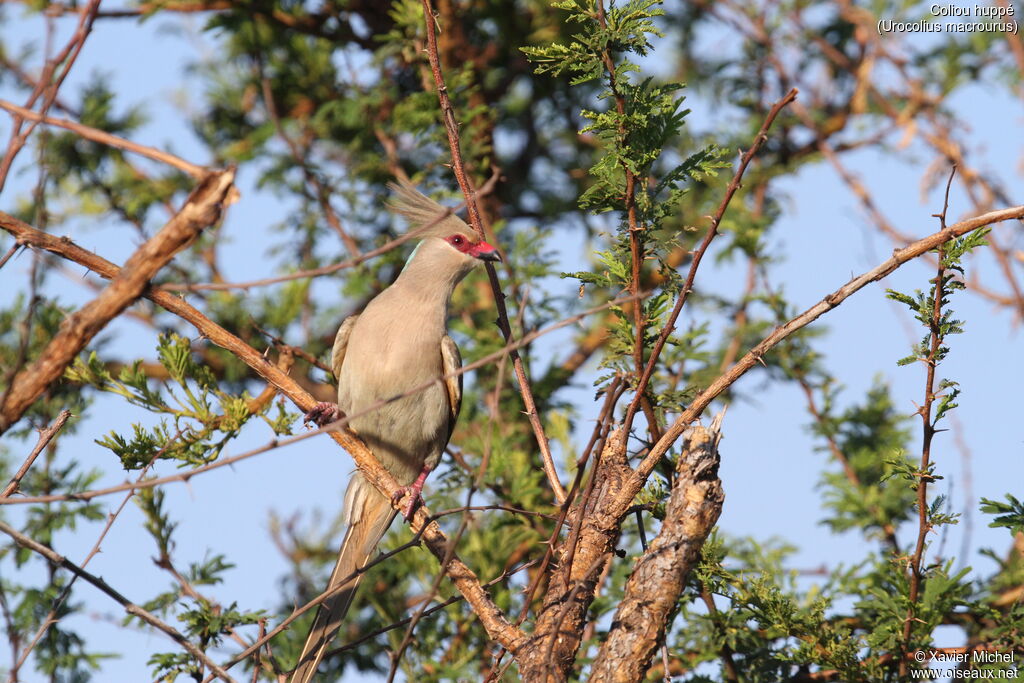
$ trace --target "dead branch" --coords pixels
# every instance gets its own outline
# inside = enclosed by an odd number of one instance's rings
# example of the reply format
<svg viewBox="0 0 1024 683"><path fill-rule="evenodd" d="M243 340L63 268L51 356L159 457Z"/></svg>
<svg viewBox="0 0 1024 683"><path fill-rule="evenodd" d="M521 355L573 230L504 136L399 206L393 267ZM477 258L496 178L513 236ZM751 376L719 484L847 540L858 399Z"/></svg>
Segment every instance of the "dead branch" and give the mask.
<svg viewBox="0 0 1024 683"><path fill-rule="evenodd" d="M200 232L220 219L224 208L232 200L234 169L208 175L193 191L179 212L156 234L136 251L106 289L95 299L68 317L36 361L15 376L0 408L0 434L6 431L53 382L57 381L78 353L115 317L142 295L152 277L180 251L193 241Z"/></svg>
<svg viewBox="0 0 1024 683"><path fill-rule="evenodd" d="M612 621L612 625L592 667L590 680L595 683L641 681L657 648L664 639L667 627L689 574L700 558L701 548L723 509L724 493L718 476L720 428L723 415L719 413L708 430L694 425L680 456L676 469L677 475L666 508L666 516L658 534L640 558L625 586L623 598Z"/></svg>

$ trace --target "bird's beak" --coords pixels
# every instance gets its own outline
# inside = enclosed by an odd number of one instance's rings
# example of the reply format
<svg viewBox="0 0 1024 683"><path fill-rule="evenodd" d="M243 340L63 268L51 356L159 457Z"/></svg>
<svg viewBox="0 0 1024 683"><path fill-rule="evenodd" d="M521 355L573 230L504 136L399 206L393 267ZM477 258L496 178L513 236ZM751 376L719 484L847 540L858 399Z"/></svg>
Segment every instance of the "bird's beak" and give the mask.
<svg viewBox="0 0 1024 683"><path fill-rule="evenodd" d="M473 246L469 253L473 256L484 261L499 262L502 260L499 252L494 246L485 241L481 241Z"/></svg>

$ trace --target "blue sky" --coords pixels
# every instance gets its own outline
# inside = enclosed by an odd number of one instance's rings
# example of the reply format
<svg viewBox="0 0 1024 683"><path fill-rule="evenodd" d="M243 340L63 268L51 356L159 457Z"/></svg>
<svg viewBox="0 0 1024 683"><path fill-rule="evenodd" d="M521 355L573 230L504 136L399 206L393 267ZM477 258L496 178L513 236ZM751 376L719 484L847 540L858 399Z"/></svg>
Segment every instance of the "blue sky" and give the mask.
<svg viewBox="0 0 1024 683"><path fill-rule="evenodd" d="M166 488L170 510L179 522L176 554L183 566L216 549L238 565L214 593L221 602L273 609L278 603L285 566L267 534L271 510L283 519L335 516L352 462L326 439L319 437ZM815 487L827 458L809 436L804 399L796 386L758 386L758 376L740 380L748 398L730 407L726 421L721 474L728 499L719 526L733 536L781 537L801 547L791 564L796 570L850 563L863 557L862 541L855 535L831 535L818 523L823 515ZM942 371L965 386L956 415L971 453L972 498L998 498L1024 481L1024 447L1017 396L1024 374L1019 358L1019 329L1005 312L972 295L960 295L954 307L968 323ZM184 69L187 63L217 50L213 37L200 34L201 17L175 19L99 21L63 91L75 94L93 72L107 74L124 105L144 102L151 120L134 139L138 142L172 150L197 164L207 161L180 113L198 98ZM824 162L781 182L789 198L773 235L775 252L785 258L773 275L802 309L885 258L894 246L873 232L856 200ZM845 388L843 401L859 400L878 377L891 385L897 407L910 414L922 398L923 367L897 368L896 363L921 336L904 310L885 300L884 288L925 289L932 269L919 262L904 267L882 283L866 288L818 323L829 330L820 347ZM941 198L936 190L922 197L918 185L931 156L915 144L898 160L867 151L847 157L886 214L902 231L919 236L934 232ZM1011 189L1021 188L1022 102L980 85L963 90L954 105L972 127L968 138L984 151L982 167L999 175ZM148 653L175 649L165 636L119 628L119 607L88 586L81 585L75 595L87 608L69 622L99 648L124 654L106 665L97 680L143 680ZM238 178L243 200L232 208L222 229L234 245L224 265L227 280L240 280L269 275L266 252L273 239L268 229L286 210L277 198L254 187L252 171L243 167ZM170 578L149 561L155 551L134 505L128 505L88 568L140 602L169 584ZM93 408L94 419L61 440L63 455L108 470L104 483L123 481L110 453L92 441L110 430L125 432L134 421L152 422L147 414L102 397ZM113 261L122 263L137 244L123 229L82 221L56 230ZM1005 530L991 530L976 511L971 524L952 528L944 554L958 553L965 534L970 532L969 563L986 573L994 567L976 552L987 545L1002 553L1008 545ZM954 512L964 509L963 460L950 433L938 437L935 459L946 478L936 488L951 495ZM137 323L121 320L107 332L112 356L153 356L154 335ZM4 44L12 47L42 36L42 22L7 6L0 29ZM102 527L84 524L75 532L57 536L55 549L77 562L87 555ZM711 291L734 292L743 288L739 265L703 269L697 285ZM0 305L23 285L30 259L24 254L0 271ZM715 129L717 112L691 92L689 124L698 130ZM580 430L587 430L596 410L589 381L568 392L581 408ZM68 279L53 275L50 282L67 303L82 303L91 296ZM31 173L13 178L0 196L0 208L7 210L33 180ZM266 442L269 430L251 429L228 449L235 454ZM581 243L557 244L567 271L587 258ZM950 214L956 218L969 207L961 192L952 192ZM557 353L562 335L542 342L539 353ZM30 446L5 439L15 461ZM30 169L32 151L25 149L18 168ZM0 115L0 139L7 139L9 119ZM64 40L71 23L63 19L56 44ZM959 635L949 630L946 645L960 645ZM24 97L6 90L0 96L19 102ZM26 669L23 681L43 680ZM5 518L17 520L18 510L6 509ZM573 290L568 281L551 286ZM104 499L113 508L120 496ZM11 242L0 237L0 252Z"/></svg>

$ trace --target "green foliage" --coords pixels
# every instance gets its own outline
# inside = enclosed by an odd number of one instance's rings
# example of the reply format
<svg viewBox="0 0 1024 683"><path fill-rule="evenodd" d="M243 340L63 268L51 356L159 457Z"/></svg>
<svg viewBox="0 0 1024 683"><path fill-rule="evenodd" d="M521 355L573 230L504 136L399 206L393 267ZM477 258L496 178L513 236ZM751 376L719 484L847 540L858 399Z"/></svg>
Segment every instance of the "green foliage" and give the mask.
<svg viewBox="0 0 1024 683"><path fill-rule="evenodd" d="M152 488L139 489L136 501L146 518L145 527L157 545L158 556L154 560L157 566L167 571L174 578L171 587L142 605L145 610L165 616L172 613L183 626L183 631L187 638L203 651L219 646L225 635L234 633L237 627L258 623L263 616L262 611L241 611L234 601L227 608L210 600L200 592L203 587L215 586L223 581L223 575L235 567L222 554L216 554L190 564L185 572L179 573L175 568L173 560L174 546L173 535L178 525L170 520L165 504L163 491ZM149 660L155 680L172 681L179 675L192 676L203 668L193 656L176 652L154 654ZM124 623L132 623L136 618L128 617Z"/></svg>
<svg viewBox="0 0 1024 683"><path fill-rule="evenodd" d="M825 471L822 476L823 502L829 515L822 521L836 532L858 529L868 538L883 537L887 531L910 519L914 497L912 489L891 479L897 472L912 467L905 455L909 433L905 427L906 419L896 411L886 386L877 383L866 395L864 405L854 405L837 414L833 413L837 393L828 390L819 420L812 425L812 431L844 455L845 461L839 471ZM822 447L822 452L829 452L829 447Z"/></svg>
<svg viewBox="0 0 1024 683"><path fill-rule="evenodd" d="M593 135L600 151L589 169L591 183L578 199L579 208L596 213L617 212L620 217L617 229L609 238L608 249L596 250L594 270L562 274L590 286L591 296L602 297L615 292L632 291L639 283L634 282L633 255L662 281L662 289L643 301L611 307L615 317L600 367L610 370L595 382L604 387L612 376L631 377L633 350L639 345L650 349L669 312L682 283L673 266L668 263L669 255L678 244L676 236L661 233L665 221L676 213L686 183L704 180L726 165L713 144L687 157L683 162L671 166L666 148L680 137L688 110L681 110L680 83L656 84L652 78L633 80L640 67L621 55L631 53L643 57L652 49L648 36L661 36L653 21L664 14L657 0L642 0L598 9L596 2L557 2L553 5L570 13L565 21L579 30L570 42L523 48L538 74L571 75L570 85L579 85L602 77L606 84L596 98L606 106L601 110L585 108L579 113L586 123L579 135ZM650 384L646 391L665 400L657 402L659 422L665 410L678 409L687 391L677 389L675 381L658 376ZM668 340L676 352L667 354L672 361L701 359L700 345L690 346L699 335L692 332ZM629 309L641 306L644 335L638 339Z"/></svg>
<svg viewBox="0 0 1024 683"><path fill-rule="evenodd" d="M572 476L595 411L578 397L592 381L600 404L614 380L626 383L617 418L635 390L637 345L645 362L669 318L699 239L722 197L730 151L749 146L777 90L790 80L769 57L773 40L791 74L814 73L822 85L800 98L825 133L809 136L805 122L784 111L744 178L643 395L654 411L634 424L629 454L644 453L653 437L705 387L798 308L771 269L788 255L777 227L789 199L776 183L819 171L822 144L890 155L886 113L835 60L877 58L848 13L827 3L767 3L750 9L696 2L664 6L656 0L598 3L594 0L437 3L443 68L458 120L468 173L478 188L500 168L500 180L481 201L508 259L499 269L516 336L635 290L651 293L642 303L626 302L583 322L584 331L520 349L557 462ZM730 660L740 680L896 681L890 657L904 649L934 646L937 627L955 622L968 641L1024 652L1021 553L986 550L994 569L973 570L928 548L910 644L901 632L910 606L907 567L917 490L948 475L934 460L924 469L913 454L912 431L881 380L859 397L845 394L820 345L826 329L804 329L764 356L753 372L763 382L791 381L816 401L808 427L825 457L818 487L824 527L864 551L857 564L796 570L803 557L790 542L714 535L703 548L703 561L680 600L666 640L670 660L689 682L726 679ZM335 264L357 255L324 217L329 208L362 254L381 246L405 228L382 211L386 182L404 174L447 205L455 204L448 145L426 57L421 2L341 3L233 3L193 16L209 49L193 58L181 96L208 165L239 164L239 175L282 207L259 250L266 276ZM100 336L10 433L27 437L67 408L110 457L94 457L55 441L21 484L21 494L60 499L1 511L37 541L60 548L64 537L107 520L110 499L75 500L73 495L102 486L100 471L140 470L164 459L184 468L214 462L248 430L273 437L293 434L298 417L283 399L256 401L265 385L245 364L157 306L142 301L130 309L147 341L121 359ZM450 536L466 525L457 552L486 581L543 557L556 511L508 361L471 373L451 451L428 484L427 501L435 511L498 504L532 513L480 509L438 520ZM175 544L191 531L162 492L143 481L133 497L153 547L131 550L166 576L138 600L218 661L234 646L224 635L253 639L265 605L270 628L324 588L343 527L336 514L272 521L273 542L290 564L279 595L217 601L232 572L250 572L214 545L184 558ZM136 244L160 227L194 184L187 175L51 126L20 159L42 176L37 190L11 202L18 216L87 246L99 229ZM264 331L321 359L328 357L337 325L397 277L411 245L328 276L258 288L188 293L190 303L273 361L275 352ZM104 657L73 617L83 612L78 586L58 605L69 578L21 547L0 546L0 596L9 606L8 641L28 642L52 609L59 619L32 653L32 667L58 681L101 680ZM22 251L3 271L37 258L28 282L0 311L0 394L10 386L10 370L37 359L73 308L60 292L51 257ZM455 603L420 621L400 667L408 681L483 680L496 648L462 603ZM939 97L972 83L1020 85L1020 75L997 35L947 35L901 64L925 86L928 116L953 116ZM416 546L371 569L338 642L346 644L406 617L433 587L438 562ZM594 626L573 674L583 675L611 620L642 542L657 534L672 481L672 454L636 499L644 534L632 514L623 522L613 562L589 614ZM965 324L949 310L950 295L963 287L963 257L986 242L982 229L942 246L943 274L928 293L891 293L928 331L901 364L942 363ZM115 90L106 73L60 91L59 114L130 140L143 135L155 109ZM475 273L455 292L450 327L468 363L502 348L485 274ZM176 258L153 282L223 282L225 253L240 246L211 230ZM399 627L336 655L323 665L338 676L384 673L405 632ZM153 679L203 679L202 666L169 642L148 657ZM487 587L499 607L517 615L536 566ZM1024 508L1008 493L1004 502L981 499L992 526L1024 531ZM272 641L272 655L282 670L294 662L313 612ZM591 263L561 277L579 281L579 296L556 293L566 249L582 237ZM711 135L693 131L682 80L708 93ZM936 383L933 427L956 409L961 385L943 378ZM924 515L932 528L957 522L946 498L931 494ZM709 267L733 267L742 288L711 290L703 276ZM722 45L709 47L705 25L732 10L739 14ZM901 19L928 13L922 5L883 3L860 11ZM310 388L333 380L297 355L290 374ZM721 396L722 403L759 398L758 384L740 384ZM892 105L918 127L921 101L894 96ZM149 2L144 17L177 22L174 6ZM935 288L942 287L937 349L931 347ZM1 452L5 482L24 448ZM398 524L382 546L393 550L410 539ZM16 73L3 70L0 83L23 89ZM457 597L444 580L433 601ZM29 62L3 45L4 60Z"/></svg>
<svg viewBox="0 0 1024 683"><path fill-rule="evenodd" d="M987 514L999 515L988 524L994 528L1003 527L1009 529L1013 535L1024 533L1024 504L1011 494L1006 494L1007 503L981 498L981 511Z"/></svg>
<svg viewBox="0 0 1024 683"><path fill-rule="evenodd" d="M127 470L141 469L157 459L175 460L182 465L201 465L215 460L228 442L236 436L252 415L247 394L233 395L222 390L209 367L198 363L194 357L189 339L172 334L159 336L157 351L159 362L178 389L165 382L158 390L151 387L149 377L142 369L140 360L121 369L116 379L94 351L85 360L79 359L64 373L67 379L121 396L129 403L170 418L148 429L138 423L132 425L133 432L130 438L113 431L96 442L112 451ZM277 434L288 433L294 420L279 409L278 417L268 421Z"/></svg>

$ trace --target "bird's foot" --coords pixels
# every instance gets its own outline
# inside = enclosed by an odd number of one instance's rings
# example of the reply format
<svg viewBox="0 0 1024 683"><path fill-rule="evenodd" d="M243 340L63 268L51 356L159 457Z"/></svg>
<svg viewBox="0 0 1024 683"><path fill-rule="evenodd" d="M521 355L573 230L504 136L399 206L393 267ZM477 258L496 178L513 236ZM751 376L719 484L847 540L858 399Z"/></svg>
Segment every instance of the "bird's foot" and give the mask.
<svg viewBox="0 0 1024 683"><path fill-rule="evenodd" d="M392 505L398 505L403 499L408 498L399 510L406 521L410 521L418 507L424 503L420 492L414 485L399 487L392 496Z"/></svg>
<svg viewBox="0 0 1024 683"><path fill-rule="evenodd" d="M323 427L346 416L336 403L324 402L319 402L305 415L304 422L307 425L311 423L319 427Z"/></svg>
<svg viewBox="0 0 1024 683"><path fill-rule="evenodd" d="M421 495L425 480L431 469L425 467L420 473L416 480L410 485L401 487L396 490L392 496L392 504L396 505L404 499L407 499L404 505L400 509L406 521L411 521L413 515L418 507L424 503Z"/></svg>

